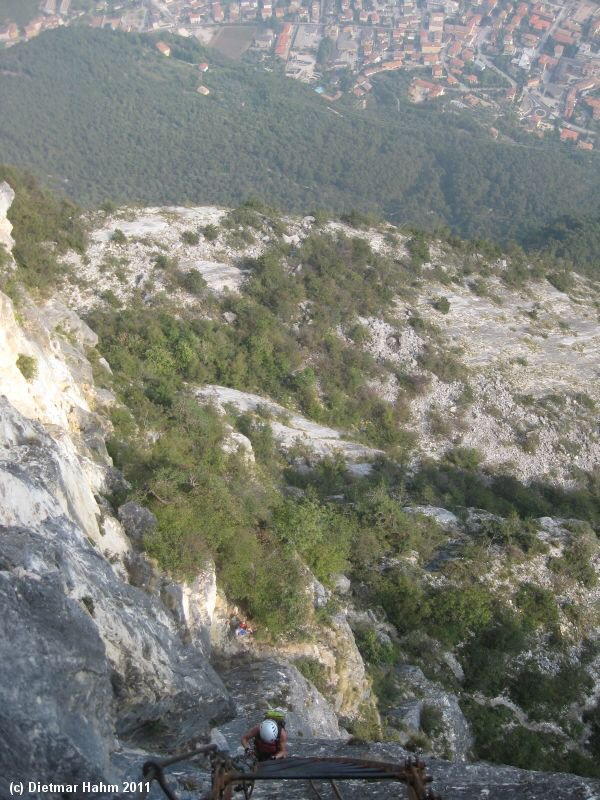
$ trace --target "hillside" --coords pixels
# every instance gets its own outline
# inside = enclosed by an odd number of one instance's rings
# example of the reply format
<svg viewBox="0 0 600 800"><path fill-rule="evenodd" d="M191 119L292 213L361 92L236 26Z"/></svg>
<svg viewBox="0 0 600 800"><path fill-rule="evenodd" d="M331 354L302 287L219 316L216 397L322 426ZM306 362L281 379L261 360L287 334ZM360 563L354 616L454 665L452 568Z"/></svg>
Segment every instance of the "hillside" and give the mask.
<svg viewBox="0 0 600 800"><path fill-rule="evenodd" d="M4 170L18 197L3 184L0 231L9 251L2 260L0 307L2 417L0 587L6 607L1 641L19 643L3 656L19 680L0 683L5 729L14 733L3 746L16 779L36 767L50 778L137 774L146 752L166 753L200 737L235 746L241 731L269 704L286 709L294 755L353 752L397 760L408 752L427 752L438 790L452 800L469 791L497 800L523 789L531 798L596 796L600 739L598 617L600 576L597 405L598 283L577 275L561 290L561 270L489 246L404 232L387 224L358 227L324 216L289 217L257 202L236 207L127 207L79 215L12 170ZM468 762L480 760L584 777L545 776ZM240 641L233 633L238 619L247 618L257 633ZM182 772L179 787L204 786L207 775ZM27 746L31 727L36 729L35 752ZM362 746L345 744L349 730Z"/></svg>
<svg viewBox="0 0 600 800"><path fill-rule="evenodd" d="M376 86L377 105L366 113L356 111L348 100L331 110L310 88L258 67L234 64L188 40L172 40L173 58L167 60L156 52L151 39L105 31L71 28L52 32L0 53L0 160L29 167L80 202L96 205L107 200L162 204L191 202L233 205L253 195L295 212L317 207L346 211L355 207L387 216L396 224L411 222L426 227L445 223L462 236L517 238L564 213L590 213L599 203L598 159L592 154L572 153L549 142L523 146L498 143L460 114L442 114L431 108L416 108L402 100L400 115L390 113L386 95L396 95L384 76ZM196 94L200 74L192 66L174 59L209 60L212 68L201 79L212 92L207 98Z"/></svg>
<svg viewBox="0 0 600 800"><path fill-rule="evenodd" d="M530 233L526 240L527 249L538 251L545 257L568 268L572 267L583 273L594 277L598 276L598 253L600 249L600 225L597 217L569 215L542 227Z"/></svg>

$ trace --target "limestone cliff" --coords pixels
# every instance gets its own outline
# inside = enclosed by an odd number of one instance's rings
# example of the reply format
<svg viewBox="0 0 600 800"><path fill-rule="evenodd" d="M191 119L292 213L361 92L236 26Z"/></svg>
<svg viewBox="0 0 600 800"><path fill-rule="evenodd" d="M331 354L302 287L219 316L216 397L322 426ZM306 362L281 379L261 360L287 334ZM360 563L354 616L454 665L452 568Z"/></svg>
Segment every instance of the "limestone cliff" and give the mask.
<svg viewBox="0 0 600 800"><path fill-rule="evenodd" d="M284 704L296 734L341 737L335 710L284 658L255 664L247 659L238 676L231 670L223 672L226 684L209 663L216 596L215 572L210 567L189 584L172 583L137 548L152 515L136 503L127 503L116 515L107 498L123 487L123 479L113 468L103 441L111 426L95 409L115 402L109 392L95 388L85 348L94 346L98 338L75 314L55 299L37 304L23 294L17 308L8 296L0 292L0 595L3 611L0 621L0 650L5 678L0 683L0 797L8 796L10 781L29 781L34 773L42 781L74 783L118 778L122 771L119 753L124 742L172 748L209 735L212 725L230 719L237 739L267 704ZM258 706L243 701L251 684ZM2 195L7 210L12 196L5 188ZM10 249L9 224L4 223L5 243Z"/></svg>
<svg viewBox="0 0 600 800"><path fill-rule="evenodd" d="M0 185L0 246L4 246L9 253L14 245L14 240L11 235L12 229L12 225L7 217L7 213L14 199L14 192L8 183L2 182Z"/></svg>

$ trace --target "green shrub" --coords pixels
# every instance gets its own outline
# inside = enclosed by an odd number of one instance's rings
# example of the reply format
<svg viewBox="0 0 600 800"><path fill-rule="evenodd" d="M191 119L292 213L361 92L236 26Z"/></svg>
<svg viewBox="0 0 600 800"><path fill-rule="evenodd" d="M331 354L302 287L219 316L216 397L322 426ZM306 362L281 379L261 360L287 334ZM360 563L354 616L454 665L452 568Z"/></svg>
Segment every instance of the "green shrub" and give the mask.
<svg viewBox="0 0 600 800"><path fill-rule="evenodd" d="M127 243L127 237L121 229L117 228L111 236L111 240L114 244L119 245L123 245Z"/></svg>
<svg viewBox="0 0 600 800"><path fill-rule="evenodd" d="M483 459L482 453L477 449L461 447L457 447L447 451L444 458L447 463L460 469L473 470L478 468Z"/></svg>
<svg viewBox="0 0 600 800"><path fill-rule="evenodd" d="M4 243L0 243L0 271L10 263L11 259L10 255Z"/></svg>
<svg viewBox="0 0 600 800"><path fill-rule="evenodd" d="M548 674L542 671L532 658L525 662L509 683L509 696L518 704L534 719L559 718L571 704L582 700L593 685L593 680L581 664L573 664L564 659L557 674Z"/></svg>
<svg viewBox="0 0 600 800"><path fill-rule="evenodd" d="M24 377L28 382L32 382L36 378L38 369L37 365L37 361L34 357L23 354L19 354L16 361L16 365Z"/></svg>
<svg viewBox="0 0 600 800"><path fill-rule="evenodd" d="M277 464L277 453L271 425L268 421L264 422L256 419L250 414L242 414L235 418L237 430L247 437L250 441L252 445L252 450L257 462L271 470L275 468Z"/></svg>
<svg viewBox="0 0 600 800"><path fill-rule="evenodd" d="M499 547L506 549L517 546L526 554L531 555L547 552L547 545L537 537L538 523L534 520L521 520L518 515L513 513L505 519L484 519L480 521L476 537L479 541L483 540Z"/></svg>
<svg viewBox="0 0 600 800"><path fill-rule="evenodd" d="M376 742L381 740L382 736L382 731L379 716L376 709L371 704L363 703L359 708L359 715L357 719L353 720L348 727L353 736L360 740L367 742Z"/></svg>
<svg viewBox="0 0 600 800"><path fill-rule="evenodd" d="M354 209L340 216L341 221L352 227L359 229L363 229L377 224L377 218L364 213L358 210Z"/></svg>
<svg viewBox="0 0 600 800"><path fill-rule="evenodd" d="M243 249L249 245L253 244L255 240L254 236L250 230L246 229L239 230L234 228L226 237L225 242L227 246L233 249Z"/></svg>
<svg viewBox="0 0 600 800"><path fill-rule="evenodd" d="M368 327L359 323L354 324L347 335L351 338L354 343L358 345L364 344L370 337L370 333Z"/></svg>
<svg viewBox="0 0 600 800"><path fill-rule="evenodd" d="M542 627L547 630L556 629L558 622L558 610L552 591L531 583L523 583L515 595L515 603L521 614L524 627L531 629Z"/></svg>
<svg viewBox="0 0 600 800"><path fill-rule="evenodd" d="M262 211L267 209L267 207L258 202L258 210L252 200L229 212L220 223L224 228L232 230L241 227L249 227L258 231L262 229L263 225L263 216Z"/></svg>
<svg viewBox="0 0 600 800"><path fill-rule="evenodd" d="M496 763L509 764L522 768L544 770L557 770L557 764L552 752L562 741L559 737L533 732L514 724L511 711L504 707L487 708L472 701L464 701L460 703L472 727L475 740L474 749L475 757Z"/></svg>
<svg viewBox="0 0 600 800"><path fill-rule="evenodd" d="M448 437L452 431L452 429L447 414L440 413L440 410L433 408L429 413L428 420L431 433L435 436Z"/></svg>
<svg viewBox="0 0 600 800"><path fill-rule="evenodd" d="M450 307L450 303L447 297L440 297L434 301L433 305L435 309L444 315L449 313Z"/></svg>
<svg viewBox="0 0 600 800"><path fill-rule="evenodd" d="M420 725L421 729L429 738L433 738L443 732L443 716L441 710L437 707L427 703L424 703L421 710L420 721Z"/></svg>
<svg viewBox="0 0 600 800"><path fill-rule="evenodd" d="M592 563L593 558L598 548L597 540L593 532L588 532L573 533L570 541L563 550L562 557L552 558L549 563L550 569L557 574L578 582L590 590L597 585L597 575Z"/></svg>
<svg viewBox="0 0 600 800"><path fill-rule="evenodd" d="M199 244L199 235L196 231L190 230L186 230L181 233L181 239L183 243L187 245L194 246Z"/></svg>
<svg viewBox="0 0 600 800"><path fill-rule="evenodd" d="M593 707L584 711L583 720L589 727L589 734L586 744L592 754L595 758L600 760L600 700Z"/></svg>
<svg viewBox="0 0 600 800"><path fill-rule="evenodd" d="M426 630L433 636L449 646L455 645L475 635L489 624L493 617L494 608L496 601L490 590L477 582L455 586L451 585L435 589L429 593L429 606L426 621Z"/></svg>
<svg viewBox="0 0 600 800"><path fill-rule="evenodd" d="M332 505L321 504L315 497L309 497L299 501L286 500L274 510L274 525L276 534L282 543L293 546L306 562L319 580L330 583L332 574L345 571L348 565L351 543L356 533L351 519L340 509Z"/></svg>
<svg viewBox="0 0 600 800"><path fill-rule="evenodd" d="M203 235L207 241L211 242L216 241L219 235L219 230L217 226L212 224L207 224L202 231Z"/></svg>
<svg viewBox="0 0 600 800"><path fill-rule="evenodd" d="M409 252L413 269L419 269L424 263L429 262L431 257L428 243L425 234L422 232L417 232L407 241L407 248Z"/></svg>
<svg viewBox="0 0 600 800"><path fill-rule="evenodd" d="M427 375L411 373L397 373L396 377L401 387L411 398L425 394L431 385L431 377Z"/></svg>
<svg viewBox="0 0 600 800"><path fill-rule="evenodd" d="M377 698L377 704L379 709L385 709L390 708L397 704L402 698L402 691L396 679L395 671L387 666L382 666L378 667L374 667L369 670L373 683L373 690Z"/></svg>
<svg viewBox="0 0 600 800"><path fill-rule="evenodd" d="M176 273L176 281L184 290L196 296L203 295L207 289L207 285L206 281L202 275L198 270L188 270L190 271Z"/></svg>
<svg viewBox="0 0 600 800"><path fill-rule="evenodd" d="M468 370L459 360L453 357L450 353L439 350L427 343L423 348L417 359L421 368L433 373L442 381L448 383L456 381L465 381L468 377Z"/></svg>
<svg viewBox="0 0 600 800"><path fill-rule="evenodd" d="M15 198L8 212L8 217L13 226L12 234L15 240L13 255L18 268L15 277L28 287L44 295L63 280L68 271L64 265L59 264L57 256L71 249L83 254L87 246L87 233L78 208L70 202L56 197L41 187L33 176L11 167L0 166L0 181L7 181L15 191Z"/></svg>
<svg viewBox="0 0 600 800"><path fill-rule="evenodd" d="M554 271L546 275L547 279L559 292L567 293L573 289L575 285L573 275L568 272L562 272Z"/></svg>
<svg viewBox="0 0 600 800"><path fill-rule="evenodd" d="M293 664L305 678L313 684L322 694L326 695L329 688L329 683L327 669L322 663L315 659L308 657L304 657L294 661Z"/></svg>
<svg viewBox="0 0 600 800"><path fill-rule="evenodd" d="M162 270L166 272L176 272L178 265L178 259L175 257L169 257L162 253L157 253L154 255L153 262L155 268Z"/></svg>
<svg viewBox="0 0 600 800"><path fill-rule="evenodd" d="M411 733L411 734L405 746L408 751L415 752L429 752L432 748L432 742L426 733L419 731Z"/></svg>
<svg viewBox="0 0 600 800"><path fill-rule="evenodd" d="M595 411L596 407L595 401L587 394L583 392L580 392L575 394L574 398L577 403L581 405L585 408L590 411Z"/></svg>
<svg viewBox="0 0 600 800"><path fill-rule="evenodd" d="M511 674L510 666L515 656L527 648L530 633L525 630L519 616L502 604L496 604L493 619L463 646L461 659L465 675L465 688L470 692L479 691L488 696L496 696L504 691Z"/></svg>
<svg viewBox="0 0 600 800"><path fill-rule="evenodd" d="M373 665L392 664L397 660L397 655L394 647L391 642L383 640L379 637L373 627L366 630L359 630L355 631L355 639L360 652L362 656L368 663Z"/></svg>

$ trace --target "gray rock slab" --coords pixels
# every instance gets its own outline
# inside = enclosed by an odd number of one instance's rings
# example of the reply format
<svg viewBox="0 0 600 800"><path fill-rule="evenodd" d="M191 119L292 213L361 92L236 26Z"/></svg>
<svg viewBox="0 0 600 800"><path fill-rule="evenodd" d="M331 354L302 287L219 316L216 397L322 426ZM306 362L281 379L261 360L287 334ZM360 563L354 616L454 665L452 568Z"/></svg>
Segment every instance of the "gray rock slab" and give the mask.
<svg viewBox="0 0 600 800"><path fill-rule="evenodd" d="M260 721L268 708L280 708L286 713L286 728L292 749L295 742L316 736L320 738L337 738L341 736L337 718L332 708L322 695L305 679L295 667L288 663L268 659L263 661L249 660L219 672L236 706L236 719L219 727L234 752L242 734L250 727Z"/></svg>

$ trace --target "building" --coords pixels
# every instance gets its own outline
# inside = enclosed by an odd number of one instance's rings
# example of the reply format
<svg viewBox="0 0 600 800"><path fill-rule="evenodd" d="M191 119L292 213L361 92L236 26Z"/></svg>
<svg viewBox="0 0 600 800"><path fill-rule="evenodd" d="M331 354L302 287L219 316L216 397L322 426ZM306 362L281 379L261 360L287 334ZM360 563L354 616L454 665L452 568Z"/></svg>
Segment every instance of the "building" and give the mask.
<svg viewBox="0 0 600 800"><path fill-rule="evenodd" d="M156 49L163 55L167 57L171 56L171 50L170 46L166 43L162 41L158 41L156 44Z"/></svg>
<svg viewBox="0 0 600 800"><path fill-rule="evenodd" d="M39 18L35 18L24 28L25 38L28 40L37 36L40 32L42 28L42 24L43 20Z"/></svg>
<svg viewBox="0 0 600 800"><path fill-rule="evenodd" d="M254 39L253 46L256 49L261 50L270 51L273 45L274 39L274 34L271 29L267 29L267 30L257 34Z"/></svg>
<svg viewBox="0 0 600 800"><path fill-rule="evenodd" d="M564 128L560 132L560 137L561 141L577 142L579 136L579 132L570 129Z"/></svg>
<svg viewBox="0 0 600 800"><path fill-rule="evenodd" d="M275 55L281 58L287 59L291 43L292 35L292 25L289 23L285 23L280 33L277 38L275 49Z"/></svg>

